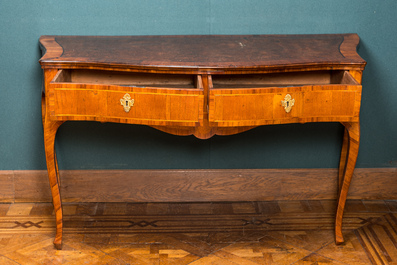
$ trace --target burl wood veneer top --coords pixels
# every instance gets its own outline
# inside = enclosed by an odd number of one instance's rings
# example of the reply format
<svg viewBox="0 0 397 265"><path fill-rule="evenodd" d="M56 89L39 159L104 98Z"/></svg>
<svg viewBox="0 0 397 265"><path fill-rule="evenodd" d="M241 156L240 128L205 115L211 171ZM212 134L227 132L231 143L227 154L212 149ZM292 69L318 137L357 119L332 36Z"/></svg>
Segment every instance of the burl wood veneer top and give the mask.
<svg viewBox="0 0 397 265"><path fill-rule="evenodd" d="M44 55L40 61L43 68L79 68L102 69L134 70L180 72L236 73L251 72L278 72L299 70L324 69L351 69L362 70L366 63L356 52L356 48L359 42L358 34L329 34L327 35L206 35L184 36L41 36L40 42Z"/></svg>

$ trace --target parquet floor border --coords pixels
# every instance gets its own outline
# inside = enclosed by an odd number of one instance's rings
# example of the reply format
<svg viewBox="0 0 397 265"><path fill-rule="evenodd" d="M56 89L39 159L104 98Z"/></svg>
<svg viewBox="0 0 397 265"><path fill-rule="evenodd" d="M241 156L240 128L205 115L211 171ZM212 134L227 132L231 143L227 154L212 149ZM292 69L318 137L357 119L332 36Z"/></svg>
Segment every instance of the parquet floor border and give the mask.
<svg viewBox="0 0 397 265"><path fill-rule="evenodd" d="M344 221L346 243L340 246L334 244L333 233L334 201L301 201L210 203L68 203L64 205L65 227L63 251L55 251L52 244L55 228L52 205L48 203L0 204L0 264L194 264L380 264L397 264L397 201L367 201L356 200L348 201Z"/></svg>

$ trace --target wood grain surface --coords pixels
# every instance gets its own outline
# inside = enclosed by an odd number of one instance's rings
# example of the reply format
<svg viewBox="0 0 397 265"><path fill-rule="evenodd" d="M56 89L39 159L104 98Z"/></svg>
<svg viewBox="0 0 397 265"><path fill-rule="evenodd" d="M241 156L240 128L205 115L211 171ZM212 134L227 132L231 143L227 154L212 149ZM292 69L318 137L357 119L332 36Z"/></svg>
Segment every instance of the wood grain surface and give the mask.
<svg viewBox="0 0 397 265"><path fill-rule="evenodd" d="M1 185L0 186L0 202L12 202L15 197L15 188L14 183L15 185L14 173L12 170L8 171L7 169L7 171L3 170L5 171L0 171L0 181Z"/></svg>
<svg viewBox="0 0 397 265"><path fill-rule="evenodd" d="M88 120L127 123L141 124L163 126L161 125L182 126L198 126L203 117L203 99L204 97L201 76L195 76L191 79L198 79L196 89L191 88L186 83L184 89L161 88L162 84L157 87L151 82L149 87L126 86L102 84L95 84L95 81L84 80L90 84L81 83L81 81L72 82L68 82L55 77L53 82L50 83L48 90L52 92L48 99L54 101L54 105L50 105L50 112L54 114L55 120L65 121L68 120ZM125 111L119 101L127 94L134 99L134 103L129 112ZM176 87L184 86L179 83L174 83L172 74L167 81ZM101 74L106 76L106 72ZM100 77L100 74L95 76Z"/></svg>
<svg viewBox="0 0 397 265"><path fill-rule="evenodd" d="M268 200L284 200L305 199L309 200L324 199L336 199L337 193L337 169L258 169L256 170L65 170L61 170L60 174L62 183L61 190L64 202L86 202L165 201L242 201L263 199ZM4 191L0 200L4 202L52 202L47 172L43 170L18 170L16 171L0 171L0 179L6 180L5 184L0 187ZM354 173L348 197L352 199L384 200L391 199L397 199L397 168L357 168ZM316 186L316 190L311 189L305 184L312 183ZM160 189L155 189L160 182L164 186ZM141 187L135 186L136 182L140 183ZM156 193L161 191L161 199ZM94 188L98 192L91 192ZM242 189L247 189L248 193Z"/></svg>
<svg viewBox="0 0 397 265"><path fill-rule="evenodd" d="M61 46L64 51L60 54L54 51L39 61L44 68L82 68L113 69L148 71L161 71L168 70L188 72L217 72L226 70L232 72L243 71L247 73L251 70L260 71L289 71L302 68L349 69L362 70L366 62L357 55L356 49L359 39L357 34L327 34L322 35L211 35L189 36L53 36L42 36L40 42L47 51L51 48Z"/></svg>
<svg viewBox="0 0 397 265"><path fill-rule="evenodd" d="M333 214L336 205L334 200L294 200L287 201L176 203L64 203L64 251L58 251L52 248L52 239L55 225L52 203L28 203L0 204L0 264L167 264L289 264L343 264L358 265L377 264L384 265L397 263L397 201L382 201L348 200L346 206L345 244L336 246L333 237Z"/></svg>

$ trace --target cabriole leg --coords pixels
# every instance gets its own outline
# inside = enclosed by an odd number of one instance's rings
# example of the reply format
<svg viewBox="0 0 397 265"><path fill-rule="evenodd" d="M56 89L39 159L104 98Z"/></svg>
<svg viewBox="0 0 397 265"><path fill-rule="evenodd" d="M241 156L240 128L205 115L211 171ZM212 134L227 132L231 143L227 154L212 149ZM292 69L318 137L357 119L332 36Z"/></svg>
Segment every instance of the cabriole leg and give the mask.
<svg viewBox="0 0 397 265"><path fill-rule="evenodd" d="M48 113L46 113L45 99L43 98L42 104L43 118L44 140L47 168L50 186L51 188L53 203L55 212L56 222L56 236L54 242L55 248L60 250L62 247L62 230L63 226L62 215L62 211L60 191L60 185L59 181L57 164L54 145L56 133L58 128L64 122L55 121L51 121L49 118Z"/></svg>
<svg viewBox="0 0 397 265"><path fill-rule="evenodd" d="M344 132L343 141L340 159L338 175L338 197L339 197L343 182L343 179L345 172L347 161L348 152L349 148L349 133L347 129L345 127Z"/></svg>
<svg viewBox="0 0 397 265"><path fill-rule="evenodd" d="M357 159L359 147L360 137L360 125L358 121L354 123L342 123L345 127L345 132L342 149L340 165L339 174L338 201L336 217L335 224L335 238L336 244L340 244L344 242L342 231L342 222L343 214L348 192Z"/></svg>

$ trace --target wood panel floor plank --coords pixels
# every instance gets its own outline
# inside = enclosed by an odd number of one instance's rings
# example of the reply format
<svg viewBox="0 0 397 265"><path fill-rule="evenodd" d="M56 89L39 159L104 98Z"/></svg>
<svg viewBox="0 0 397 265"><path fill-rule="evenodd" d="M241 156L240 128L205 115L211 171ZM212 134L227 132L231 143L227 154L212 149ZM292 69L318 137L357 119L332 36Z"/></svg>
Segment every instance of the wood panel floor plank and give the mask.
<svg viewBox="0 0 397 265"><path fill-rule="evenodd" d="M62 251L55 250L52 244L55 228L55 223L51 204L46 203L28 204L7 204L0 213L0 264L159 264L330 264L396 264L397 256L397 213L393 211L394 201L366 201L358 200L348 201L352 208L344 215L345 244L336 246L333 237L334 213L328 211L336 201L329 200L306 201L289 201L256 202L170 203L65 203L64 247Z"/></svg>
<svg viewBox="0 0 397 265"><path fill-rule="evenodd" d="M126 214L129 215L145 215L147 212L147 203L127 203L126 210Z"/></svg>
<svg viewBox="0 0 397 265"><path fill-rule="evenodd" d="M233 207L231 203L223 202L216 202L212 203L212 213L215 214L233 214Z"/></svg>
<svg viewBox="0 0 397 265"><path fill-rule="evenodd" d="M70 204L72 205L70 205L67 204L62 207L63 213L66 216L72 216L76 215L77 209L78 206L76 205Z"/></svg>
<svg viewBox="0 0 397 265"><path fill-rule="evenodd" d="M322 207L324 210L324 212L332 212L332 213L336 212L336 207L337 203L336 200L320 200L319 202L321 203ZM349 201L351 200L347 200L347 203L351 202Z"/></svg>
<svg viewBox="0 0 397 265"><path fill-rule="evenodd" d="M146 213L150 215L153 214L162 214L164 215L168 213L169 209L169 208L167 203L148 203L146 209Z"/></svg>
<svg viewBox="0 0 397 265"><path fill-rule="evenodd" d="M190 213L193 214L203 214L207 215L212 213L212 207L211 203L190 203Z"/></svg>
<svg viewBox="0 0 397 265"><path fill-rule="evenodd" d="M168 242L172 241L167 236L161 237L155 236L156 240L144 240L143 243L138 243L136 239L133 244L129 244L127 245L113 242L107 243L104 241L88 243L91 241L85 241L86 244L89 244L109 255L114 257L124 262L123 264L127 264L129 262L133 262L130 264L187 264L195 260L199 259L199 256L193 254ZM146 241L151 241L150 243Z"/></svg>
<svg viewBox="0 0 397 265"><path fill-rule="evenodd" d="M333 260L329 258L319 255L315 253L313 253L294 263L294 265L327 265L331 264L336 265L346 265L346 263L340 262L336 260Z"/></svg>
<svg viewBox="0 0 397 265"><path fill-rule="evenodd" d="M106 256L101 257L101 259L91 264L94 265L125 265L125 263L109 255L104 255Z"/></svg>
<svg viewBox="0 0 397 265"><path fill-rule="evenodd" d="M121 264L130 264L143 265L156 264L154 263L148 263L148 261L146 260L142 260L132 255L130 255L119 249L118 249L108 254L111 256L117 259L118 260L120 260ZM138 249L138 247L135 248ZM155 262L157 261L152 261ZM158 262L157 263L158 265Z"/></svg>
<svg viewBox="0 0 397 265"><path fill-rule="evenodd" d="M311 252L294 246L288 243L269 237L264 237L257 242L245 243L239 242L223 248L221 252L215 252L214 255L216 255L234 262L238 264L291 264L309 255Z"/></svg>
<svg viewBox="0 0 397 265"><path fill-rule="evenodd" d="M269 214L273 214L280 213L281 211L279 204L277 201L270 201L266 202L257 202L258 208L258 210L261 212L259 213Z"/></svg>
<svg viewBox="0 0 397 265"><path fill-rule="evenodd" d="M342 245L329 244L316 252L318 254L328 258L349 264L360 265L367 265L372 263L368 258L362 246L357 238L352 231L349 233L345 233L344 237L346 242Z"/></svg>
<svg viewBox="0 0 397 265"><path fill-rule="evenodd" d="M6 257L0 255L0 264L5 265L20 265L20 264Z"/></svg>
<svg viewBox="0 0 397 265"><path fill-rule="evenodd" d="M306 230L284 231L268 231L267 235L277 239L283 241L287 242L295 246L298 246L311 252L315 252L328 245L334 243L334 234L333 230L324 230L318 229L320 230Z"/></svg>
<svg viewBox="0 0 397 265"><path fill-rule="evenodd" d="M322 201L314 200L305 200L300 202L305 212L323 212L325 211L323 206L321 202Z"/></svg>
<svg viewBox="0 0 397 265"><path fill-rule="evenodd" d="M397 212L397 202L396 200L392 201L386 200L385 202L388 207L389 211L392 212Z"/></svg>
<svg viewBox="0 0 397 265"><path fill-rule="evenodd" d="M375 200L365 200L367 201L363 201L363 205L364 204L366 209L371 212L375 211L380 212L384 212L386 213L390 211L388 206L387 205L384 201Z"/></svg>
<svg viewBox="0 0 397 265"><path fill-rule="evenodd" d="M290 201L292 202L286 201L279 201L278 204L280 208L282 213L302 213L304 212L304 208L301 201Z"/></svg>
<svg viewBox="0 0 397 265"><path fill-rule="evenodd" d="M77 206L76 211L76 215L81 216L92 216L98 214L103 214L103 210L104 204L102 203L72 203L69 205L75 205Z"/></svg>
<svg viewBox="0 0 397 265"><path fill-rule="evenodd" d="M247 202L243 203L232 203L233 212L236 213L240 214L245 213L256 213L256 209L254 203L252 202Z"/></svg>
<svg viewBox="0 0 397 265"><path fill-rule="evenodd" d="M11 259L19 264L39 265L43 264L42 263L35 261L32 257L26 256L16 251L14 252L9 253L5 256L10 259Z"/></svg>
<svg viewBox="0 0 397 265"><path fill-rule="evenodd" d="M12 204L9 208L8 212L7 213L8 216L17 216L15 215L24 216L28 216L30 213L34 205L33 203L24 203L22 204Z"/></svg>
<svg viewBox="0 0 397 265"><path fill-rule="evenodd" d="M178 215L185 215L190 214L190 206L188 204L184 203L172 203L168 205L170 206L169 207L168 212L169 214Z"/></svg>
<svg viewBox="0 0 397 265"><path fill-rule="evenodd" d="M0 204L0 216L2 216L6 215L9 210L9 209L12 204L8 203L3 203L5 204Z"/></svg>
<svg viewBox="0 0 397 265"><path fill-rule="evenodd" d="M363 202L364 201L358 200L351 200L346 203L345 210L346 214L348 212L367 212L368 210Z"/></svg>
<svg viewBox="0 0 397 265"><path fill-rule="evenodd" d="M256 257L263 258L263 256L261 252L254 253L252 249L245 249L239 252L239 254L242 252L246 255L245 257L241 257L241 255L237 255L234 254L227 251L221 250L215 253L214 255L222 259L221 260L221 261L226 260L232 262L234 263L232 264L242 264L251 265L255 265L259 264L255 261L253 261L246 258L249 257ZM268 263L262 263L265 264L270 264ZM218 263L221 264L223 263Z"/></svg>
<svg viewBox="0 0 397 265"><path fill-rule="evenodd" d="M53 203L35 203L32 208L30 212L30 215L33 216L49 216L53 214L54 208L52 204ZM64 213L65 215L65 210Z"/></svg>
<svg viewBox="0 0 397 265"><path fill-rule="evenodd" d="M8 257L12 259L12 257L9 257L8 254L16 252L24 248L36 243L45 241L52 238L52 234L46 233L48 234L39 234L34 233L30 234L10 234L0 235L0 243L1 241L0 250L0 255L3 255Z"/></svg>
<svg viewBox="0 0 397 265"><path fill-rule="evenodd" d="M362 227L356 230L355 232L368 257L372 262L374 264L397 264L397 214L393 213L390 213L386 215L379 218L373 222Z"/></svg>
<svg viewBox="0 0 397 265"><path fill-rule="evenodd" d="M214 255L209 255L191 263L189 264L192 265L231 265L236 265L236 263L231 261L229 261L226 259L224 259Z"/></svg>
<svg viewBox="0 0 397 265"><path fill-rule="evenodd" d="M127 209L127 203L106 203L103 214L106 215L118 216L121 215L126 215Z"/></svg>

